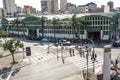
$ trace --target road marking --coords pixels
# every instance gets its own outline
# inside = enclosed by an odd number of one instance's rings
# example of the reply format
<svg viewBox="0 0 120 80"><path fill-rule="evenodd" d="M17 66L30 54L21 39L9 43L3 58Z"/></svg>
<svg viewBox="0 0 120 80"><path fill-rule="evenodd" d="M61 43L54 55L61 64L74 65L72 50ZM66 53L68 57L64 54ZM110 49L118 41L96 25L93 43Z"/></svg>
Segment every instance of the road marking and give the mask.
<svg viewBox="0 0 120 80"><path fill-rule="evenodd" d="M86 69L87 67L87 59L79 56L78 54L77 56L75 56L67 58L67 60L69 60L71 62L77 67L82 70L82 69ZM94 62L95 67L99 66L103 64L103 58L100 56L97 57L97 62ZM93 66L93 64L91 58L89 56L88 61L88 68L92 68Z"/></svg>
<svg viewBox="0 0 120 80"><path fill-rule="evenodd" d="M32 62L32 63L36 63L42 61L42 62L45 61L50 60L48 59L56 58L56 55L55 55L51 53L50 54L44 53L45 54L37 55L32 57L32 55L30 58Z"/></svg>
<svg viewBox="0 0 120 80"><path fill-rule="evenodd" d="M7 80L9 80L13 72L12 70L6 79Z"/></svg>

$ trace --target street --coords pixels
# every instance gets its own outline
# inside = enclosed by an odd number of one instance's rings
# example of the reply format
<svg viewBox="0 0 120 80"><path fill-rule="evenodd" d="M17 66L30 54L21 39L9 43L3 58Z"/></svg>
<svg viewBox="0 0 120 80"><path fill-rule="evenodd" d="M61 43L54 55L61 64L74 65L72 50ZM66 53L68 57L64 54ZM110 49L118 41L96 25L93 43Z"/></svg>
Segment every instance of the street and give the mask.
<svg viewBox="0 0 120 80"><path fill-rule="evenodd" d="M63 50L65 58L65 60L64 58L65 64L63 64L61 57L61 48L59 45L59 58L57 61L57 56L56 56L57 54L56 49L57 49L51 42L50 45L51 45L50 48L50 52L49 54L47 53L48 47L47 43L45 43L41 45L41 42L33 42L35 41L30 42L24 41L25 47L27 47L29 45L31 47L32 55L30 58L30 61L28 58L24 58L29 62L31 62L31 65L25 66L27 67L22 68L16 72L12 74L11 78L9 79L12 80L28 80L26 79L31 80L61 80L68 77L78 74L80 74L80 73L83 68L83 70L85 69L86 71L86 58L84 58L80 57L77 50L75 50L75 56L71 57L69 55L69 51L66 49ZM98 62L95 63L95 67L99 67L98 66L103 64L103 52L104 52L103 48L99 47L99 45L98 44L95 48L95 53L97 54L98 58ZM111 54L112 53L111 57L114 61L119 55L120 49L118 48L112 48ZM92 69L93 66L91 61L89 58L89 62L88 66L90 66L87 68ZM76 45L71 45L74 46ZM70 45L69 47L71 47Z"/></svg>

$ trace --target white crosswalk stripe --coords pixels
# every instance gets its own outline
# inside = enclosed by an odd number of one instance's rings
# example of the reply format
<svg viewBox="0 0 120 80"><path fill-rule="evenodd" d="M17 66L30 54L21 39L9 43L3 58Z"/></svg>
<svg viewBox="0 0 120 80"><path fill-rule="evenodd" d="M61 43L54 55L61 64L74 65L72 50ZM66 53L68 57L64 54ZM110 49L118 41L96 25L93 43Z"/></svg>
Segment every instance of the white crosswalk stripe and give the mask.
<svg viewBox="0 0 120 80"><path fill-rule="evenodd" d="M31 63L35 63L42 62L46 61L50 59L56 58L56 55L55 55L51 53L47 54L42 54L34 56L31 56L30 59Z"/></svg>
<svg viewBox="0 0 120 80"><path fill-rule="evenodd" d="M67 58L67 60L69 60L71 62L77 67L81 70L86 70L87 68L87 59L79 56L78 54L77 56L75 56ZM95 67L101 66L103 63L103 58L100 56L99 55L96 59L96 61L94 63ZM93 64L91 58L89 56L88 61L88 69L93 68Z"/></svg>

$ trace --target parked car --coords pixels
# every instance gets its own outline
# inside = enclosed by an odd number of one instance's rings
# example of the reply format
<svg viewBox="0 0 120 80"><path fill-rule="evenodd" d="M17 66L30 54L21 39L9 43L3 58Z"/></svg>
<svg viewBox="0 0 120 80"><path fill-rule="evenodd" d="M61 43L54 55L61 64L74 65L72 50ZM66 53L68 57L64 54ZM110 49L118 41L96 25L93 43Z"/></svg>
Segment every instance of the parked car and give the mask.
<svg viewBox="0 0 120 80"><path fill-rule="evenodd" d="M50 42L55 43L59 40L56 38L50 38Z"/></svg>
<svg viewBox="0 0 120 80"><path fill-rule="evenodd" d="M59 40L59 42L60 46L62 44L65 46L70 46L71 44L71 42L64 39L63 39Z"/></svg>
<svg viewBox="0 0 120 80"><path fill-rule="evenodd" d="M117 41L114 41L112 45L115 47L119 47L120 45L120 40L115 40Z"/></svg>
<svg viewBox="0 0 120 80"><path fill-rule="evenodd" d="M50 41L50 39L46 37L42 39L42 42L46 42Z"/></svg>

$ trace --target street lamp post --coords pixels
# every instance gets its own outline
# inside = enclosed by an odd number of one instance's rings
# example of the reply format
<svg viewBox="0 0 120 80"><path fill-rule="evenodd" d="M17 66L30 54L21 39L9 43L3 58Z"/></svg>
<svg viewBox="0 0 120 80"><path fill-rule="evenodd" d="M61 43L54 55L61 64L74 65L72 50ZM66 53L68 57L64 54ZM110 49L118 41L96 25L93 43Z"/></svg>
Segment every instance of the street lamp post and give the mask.
<svg viewBox="0 0 120 80"><path fill-rule="evenodd" d="M94 69L96 68L94 67L95 65L95 60L94 51L92 51L92 56L93 56L92 60L93 66L93 73L96 71Z"/></svg>
<svg viewBox="0 0 120 80"><path fill-rule="evenodd" d="M59 59L58 52L58 39L57 42L57 61Z"/></svg>
<svg viewBox="0 0 120 80"><path fill-rule="evenodd" d="M49 35L48 38L48 52L47 52L49 55Z"/></svg>
<svg viewBox="0 0 120 80"><path fill-rule="evenodd" d="M64 64L63 52L63 47L64 49L63 44L61 44L61 56L63 64Z"/></svg>
<svg viewBox="0 0 120 80"><path fill-rule="evenodd" d="M23 48L23 60L25 58L24 53L25 48Z"/></svg>
<svg viewBox="0 0 120 80"><path fill-rule="evenodd" d="M87 67L87 79L88 77L88 46L86 46L86 52L87 52L86 57L87 63L86 61Z"/></svg>
<svg viewBox="0 0 120 80"><path fill-rule="evenodd" d="M92 42L93 46L92 57L93 69L93 74L95 72L94 68L95 70L95 47L94 49L95 45L94 41L88 38L88 40L90 40Z"/></svg>

